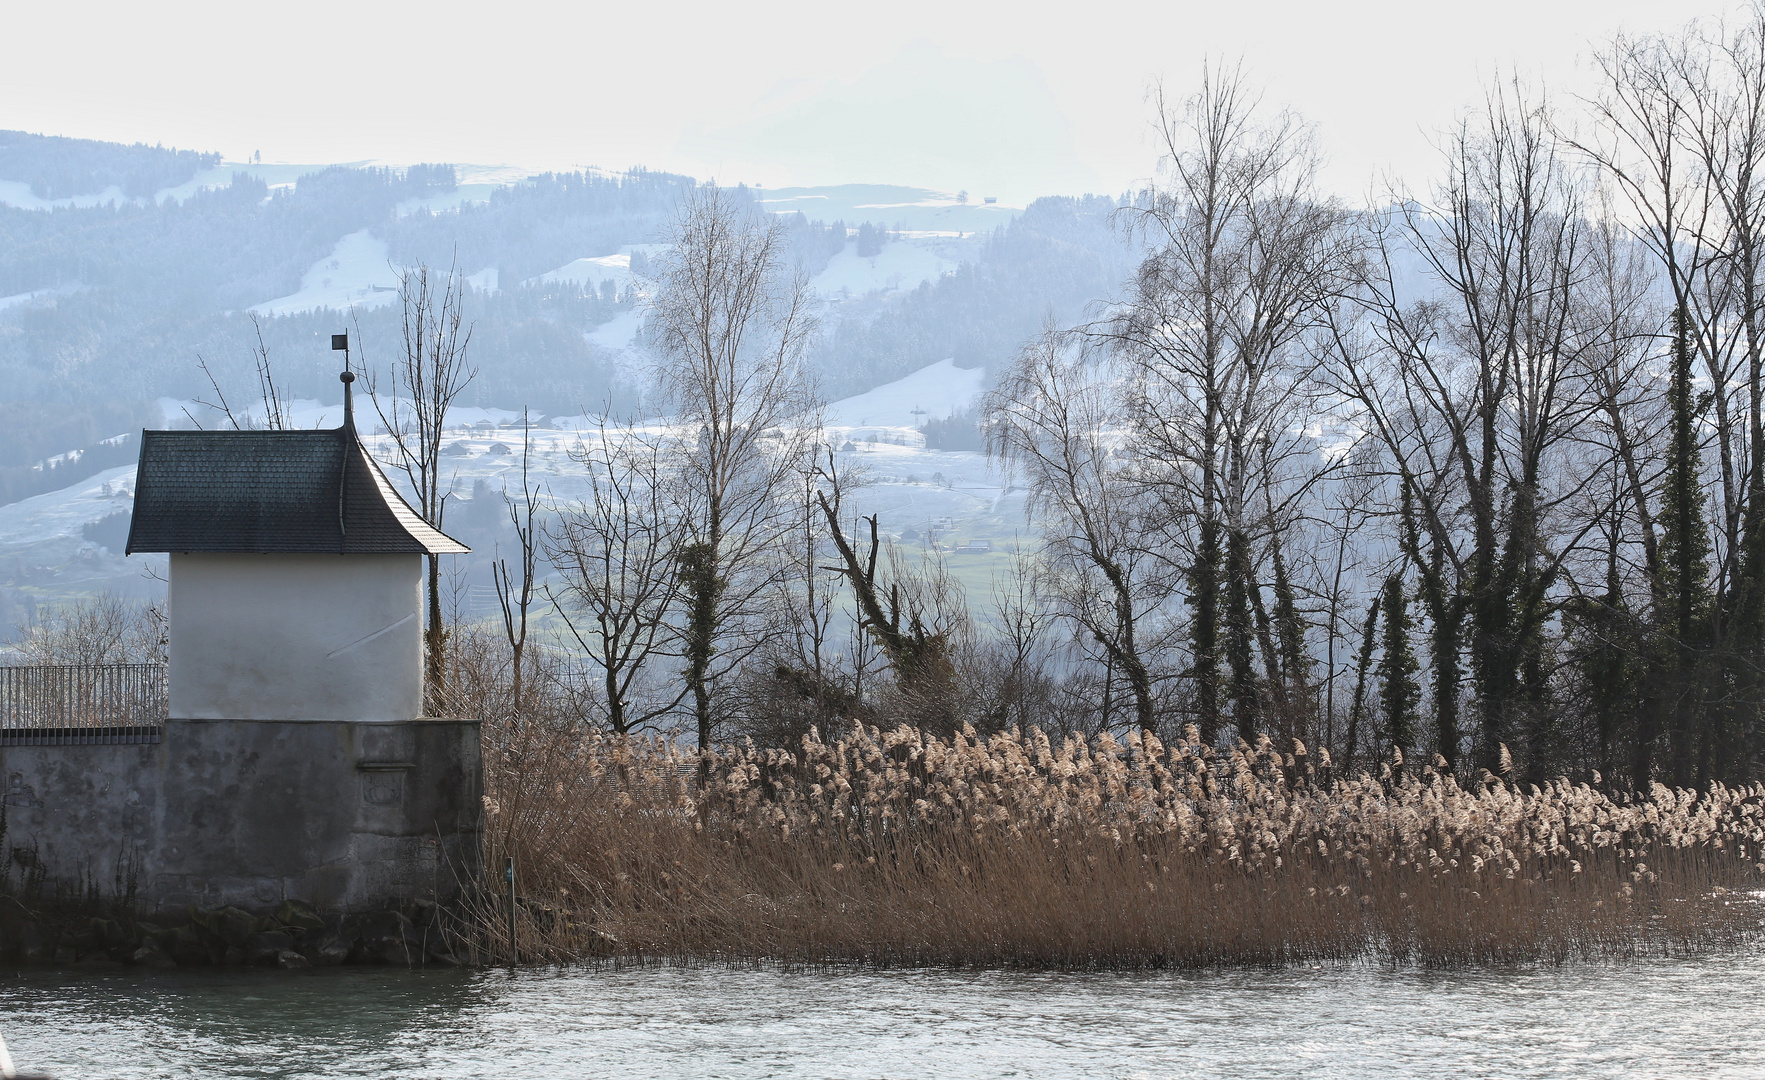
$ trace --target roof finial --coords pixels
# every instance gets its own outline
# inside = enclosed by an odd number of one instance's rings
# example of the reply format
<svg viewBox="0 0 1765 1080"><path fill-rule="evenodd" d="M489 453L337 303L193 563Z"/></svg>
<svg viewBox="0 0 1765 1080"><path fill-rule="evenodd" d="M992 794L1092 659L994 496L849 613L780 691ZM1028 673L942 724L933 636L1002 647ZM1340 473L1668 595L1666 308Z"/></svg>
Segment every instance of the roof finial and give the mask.
<svg viewBox="0 0 1765 1080"><path fill-rule="evenodd" d="M345 352L345 368L340 377L343 386L344 428L354 431L353 408L351 385L356 377L350 369L348 334L332 334L332 350Z"/></svg>

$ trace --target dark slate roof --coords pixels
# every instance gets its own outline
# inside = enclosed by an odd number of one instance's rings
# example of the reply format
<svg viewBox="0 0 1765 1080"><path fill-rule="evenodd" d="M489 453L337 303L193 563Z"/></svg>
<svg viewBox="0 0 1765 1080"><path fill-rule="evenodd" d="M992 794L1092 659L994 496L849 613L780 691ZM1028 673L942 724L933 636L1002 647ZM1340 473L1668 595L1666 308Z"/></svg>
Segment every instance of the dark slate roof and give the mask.
<svg viewBox="0 0 1765 1080"><path fill-rule="evenodd" d="M425 523L391 485L349 425L338 429L299 431L145 431L143 436L127 552L226 553L464 553L470 549Z"/></svg>

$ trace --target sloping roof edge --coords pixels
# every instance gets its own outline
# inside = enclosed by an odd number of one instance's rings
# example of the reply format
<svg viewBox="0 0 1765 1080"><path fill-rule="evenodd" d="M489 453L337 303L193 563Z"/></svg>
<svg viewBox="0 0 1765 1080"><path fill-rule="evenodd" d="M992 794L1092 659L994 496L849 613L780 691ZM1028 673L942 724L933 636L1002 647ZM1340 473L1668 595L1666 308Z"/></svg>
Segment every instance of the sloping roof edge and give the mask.
<svg viewBox="0 0 1765 1080"><path fill-rule="evenodd" d="M426 522L409 504L387 477L352 428L350 434L356 451L367 467L370 476L387 507L412 539L423 546L427 555L470 553L469 547Z"/></svg>
<svg viewBox="0 0 1765 1080"><path fill-rule="evenodd" d="M423 520L390 482L349 421L340 428L299 431L144 431L138 463L135 505L125 552L225 553L460 554L471 549Z"/></svg>

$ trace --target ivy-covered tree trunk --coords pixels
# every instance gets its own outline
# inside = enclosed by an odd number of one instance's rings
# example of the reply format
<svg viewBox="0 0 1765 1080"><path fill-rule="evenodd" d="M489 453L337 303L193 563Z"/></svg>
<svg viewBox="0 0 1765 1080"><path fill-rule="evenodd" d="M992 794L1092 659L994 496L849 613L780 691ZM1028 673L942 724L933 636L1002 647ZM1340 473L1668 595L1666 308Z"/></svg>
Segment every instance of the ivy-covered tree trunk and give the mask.
<svg viewBox="0 0 1765 1080"><path fill-rule="evenodd" d="M1512 597L1504 587L1492 536L1479 538L1472 592L1468 600L1470 623L1470 651L1478 711L1477 764L1492 771L1500 771L1501 747L1512 741L1511 708L1518 682L1512 647Z"/></svg>
<svg viewBox="0 0 1765 1080"><path fill-rule="evenodd" d="M1688 786L1694 783L1699 741L1706 735L1703 686L1699 677L1707 649L1710 543L1704 512L1697 420L1699 410L1693 382L1688 320L1683 306L1675 311L1671 377L1668 394L1671 413L1669 457L1662 483L1661 511L1663 584L1657 591L1656 631L1657 697L1668 740L1670 778L1675 785ZM1637 785L1644 790L1652 779L1652 769L1647 767L1652 750L1639 739Z"/></svg>
<svg viewBox="0 0 1765 1080"><path fill-rule="evenodd" d="M718 605L722 596L724 583L718 572L718 562L715 555L715 541L705 540L686 545L681 550L678 563L686 597L686 622L683 650L686 662L686 680L692 695L699 747L703 750L711 747L714 734L714 718L710 690L710 669L715 653ZM701 757L701 778L708 774L708 759Z"/></svg>
<svg viewBox="0 0 1765 1080"><path fill-rule="evenodd" d="M1432 695L1433 739L1436 752L1445 760L1449 771L1457 771L1460 758L1459 698L1462 686L1461 643L1465 608L1462 596L1448 586L1443 545L1431 543L1429 557L1424 560L1415 502L1406 477L1401 508L1401 535L1404 548L1419 575L1418 596L1429 624Z"/></svg>
<svg viewBox="0 0 1765 1080"><path fill-rule="evenodd" d="M446 678L445 661L447 630L442 618L440 593L439 556L427 555L426 580L426 602L428 621L425 636L426 684L429 700L428 711L440 716L451 711L445 699Z"/></svg>
<svg viewBox="0 0 1765 1080"><path fill-rule="evenodd" d="M1219 524L1205 513L1199 524L1199 544L1189 575L1191 614L1190 629L1196 722L1203 744L1214 746L1219 734L1220 710L1218 667L1219 581L1220 557Z"/></svg>
<svg viewBox="0 0 1765 1080"><path fill-rule="evenodd" d="M1560 712L1551 707L1548 672L1550 667L1545 654L1545 624L1550 606L1546 595L1548 584L1536 561L1542 545L1537 515L1537 475L1527 472L1515 485L1509 500L1506 537L1502 560L1502 591L1509 596L1513 612L1506 644L1514 677L1513 694L1509 704L1510 733L1524 736L1521 782L1543 784L1558 774L1565 763L1566 743Z"/></svg>
<svg viewBox="0 0 1765 1080"><path fill-rule="evenodd" d="M1295 591L1288 569L1278 534L1270 548L1274 575L1273 650L1280 660L1274 688L1278 693L1277 705L1281 711L1282 734L1287 738L1316 739L1316 701L1311 684L1312 662L1308 652L1305 625L1298 608Z"/></svg>
<svg viewBox="0 0 1765 1080"><path fill-rule="evenodd" d="M1749 375L1753 393L1750 472L1742 518L1741 544L1735 562L1727 613L1722 630L1722 659L1730 690L1720 725L1704 756L1711 766L1701 770L1700 786L1713 779L1740 786L1758 779L1758 763L1761 752L1761 720L1765 702L1765 437L1761 436L1757 404L1759 372L1755 361Z"/></svg>
<svg viewBox="0 0 1765 1080"><path fill-rule="evenodd" d="M1596 742L1594 753L1597 770L1608 785L1618 780L1619 740L1625 727L1625 716L1634 706L1633 666L1630 660L1633 644L1623 589L1619 551L1619 529L1615 526L1608 535L1606 588L1595 604L1587 606L1578 620L1586 642L1583 652L1583 675L1593 716Z"/></svg>
<svg viewBox="0 0 1765 1080"><path fill-rule="evenodd" d="M1254 667L1254 630L1250 591L1255 588L1248 550L1248 541L1242 529L1227 528L1225 608L1223 622L1225 649L1229 667L1232 711L1239 738L1250 740L1259 731L1262 718L1261 697Z"/></svg>
<svg viewBox="0 0 1765 1080"><path fill-rule="evenodd" d="M1378 668L1385 741L1409 753L1417 744L1417 707L1421 694L1414 678L1418 666L1410 640L1412 625L1401 576L1393 574L1385 580L1380 603L1384 616L1381 639L1382 653Z"/></svg>
<svg viewBox="0 0 1765 1080"><path fill-rule="evenodd" d="M1345 774L1350 773L1359 750L1359 739L1365 711L1367 684L1376 645L1377 626L1381 603L1380 597L1375 596L1370 602L1362 630L1362 641L1356 660L1356 679L1349 717L1342 767Z"/></svg>

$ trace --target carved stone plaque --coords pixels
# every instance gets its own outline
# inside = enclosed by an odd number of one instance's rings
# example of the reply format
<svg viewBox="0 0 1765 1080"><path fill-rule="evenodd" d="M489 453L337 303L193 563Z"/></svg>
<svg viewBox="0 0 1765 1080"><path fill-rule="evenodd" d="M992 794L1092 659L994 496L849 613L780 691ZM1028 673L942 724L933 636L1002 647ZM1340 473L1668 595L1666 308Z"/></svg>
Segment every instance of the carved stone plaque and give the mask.
<svg viewBox="0 0 1765 1080"><path fill-rule="evenodd" d="M361 778L362 801L366 805L378 807L396 807L402 805L404 796L405 776L412 765L404 762L362 762L357 765Z"/></svg>

